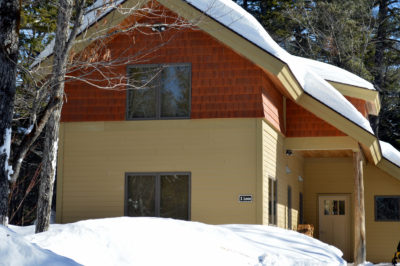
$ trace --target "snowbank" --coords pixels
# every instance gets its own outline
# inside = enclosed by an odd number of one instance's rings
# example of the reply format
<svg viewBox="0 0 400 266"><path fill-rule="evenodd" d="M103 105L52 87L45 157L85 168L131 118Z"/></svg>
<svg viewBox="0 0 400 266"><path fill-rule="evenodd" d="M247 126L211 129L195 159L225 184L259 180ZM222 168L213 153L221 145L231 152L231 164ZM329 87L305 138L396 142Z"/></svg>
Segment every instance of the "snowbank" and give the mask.
<svg viewBox="0 0 400 266"><path fill-rule="evenodd" d="M73 259L79 263L86 265L339 265L347 263L341 258L342 252L334 247L299 233L274 227L255 225L208 225L202 223L160 218L143 218L121 217L84 221L62 225L51 225L48 232L34 235L29 233L26 228L13 227L29 240L43 248Z"/></svg>
<svg viewBox="0 0 400 266"><path fill-rule="evenodd" d="M67 265L79 265L71 259L61 256L56 254L51 251L40 248L38 245L30 243L30 242L6 227L0 225L0 265L5 265L10 266L39 265L43 266L50 265L48 266Z"/></svg>

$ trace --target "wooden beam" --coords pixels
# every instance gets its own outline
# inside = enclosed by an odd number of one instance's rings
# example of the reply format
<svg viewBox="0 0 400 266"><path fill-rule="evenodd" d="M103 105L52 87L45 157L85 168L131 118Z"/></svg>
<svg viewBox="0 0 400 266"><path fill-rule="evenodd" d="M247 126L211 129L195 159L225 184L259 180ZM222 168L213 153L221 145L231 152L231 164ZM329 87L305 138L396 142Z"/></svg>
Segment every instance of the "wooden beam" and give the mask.
<svg viewBox="0 0 400 266"><path fill-rule="evenodd" d="M366 246L365 223L364 195L363 172L363 157L361 151L356 151L358 152L353 152L354 174L354 230L355 234L354 243L354 265L358 265L362 264L366 262Z"/></svg>
<svg viewBox="0 0 400 266"><path fill-rule="evenodd" d="M335 137L287 137L285 140L285 149L306 151L307 150L346 150L359 151L360 149L357 141L350 137L346 136L339 136Z"/></svg>

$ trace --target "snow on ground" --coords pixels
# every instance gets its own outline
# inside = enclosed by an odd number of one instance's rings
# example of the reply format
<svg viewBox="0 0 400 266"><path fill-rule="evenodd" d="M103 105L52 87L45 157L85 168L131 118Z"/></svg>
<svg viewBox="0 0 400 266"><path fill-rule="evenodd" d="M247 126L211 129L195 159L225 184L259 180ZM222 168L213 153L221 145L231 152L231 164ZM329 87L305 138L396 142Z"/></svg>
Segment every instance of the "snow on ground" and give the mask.
<svg viewBox="0 0 400 266"><path fill-rule="evenodd" d="M0 226L0 265L14 266L35 265L47 266L68 265L79 265L72 260L68 258L58 255L51 251L40 248L38 245L30 243L29 240L24 239L24 237L3 226Z"/></svg>
<svg viewBox="0 0 400 266"><path fill-rule="evenodd" d="M61 225L53 224L48 232L33 235L33 226L27 228L11 226L11 228L30 241L42 248L72 259L77 262L84 265L228 265L232 266L237 265L343 265L347 263L341 258L342 253L339 249L299 233L275 227L256 225L210 225L201 223L161 218L143 218L122 217L118 218L112 218L82 221L75 223ZM11 256L7 257L12 262Z"/></svg>

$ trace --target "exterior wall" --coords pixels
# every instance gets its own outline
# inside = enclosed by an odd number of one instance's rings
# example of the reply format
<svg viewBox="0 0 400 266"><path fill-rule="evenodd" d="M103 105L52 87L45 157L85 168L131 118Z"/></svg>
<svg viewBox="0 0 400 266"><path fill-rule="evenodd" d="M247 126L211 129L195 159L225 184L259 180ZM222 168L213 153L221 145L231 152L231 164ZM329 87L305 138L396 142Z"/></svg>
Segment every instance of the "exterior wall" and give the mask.
<svg viewBox="0 0 400 266"><path fill-rule="evenodd" d="M277 226L284 228L288 228L288 216L287 201L288 197L287 192L288 185L290 185L292 190L292 227L288 229L297 229L299 210L299 193L303 191L303 183L298 180L298 176L303 176L303 158L296 153L288 157L284 148L284 137L263 120L262 122L262 158L263 196L263 224L268 224L268 179L273 178L277 180L277 194L278 198L277 209ZM290 169L290 173L287 173L286 168Z"/></svg>
<svg viewBox="0 0 400 266"><path fill-rule="evenodd" d="M238 203L239 194L252 194L256 197L256 137L257 119L203 119L199 120L138 121L62 123L60 139L60 153L58 169L57 222L63 223L92 218L119 216L124 215L124 180L126 172L191 172L191 220L214 224L227 223L256 223L256 202Z"/></svg>
<svg viewBox="0 0 400 266"><path fill-rule="evenodd" d="M286 131L286 137L309 137L332 136L345 136L345 134L340 131L323 120L319 118L310 112L290 100L287 100L286 123L287 126Z"/></svg>
<svg viewBox="0 0 400 266"><path fill-rule="evenodd" d="M387 174L375 166L368 164L364 166L364 189L366 224L367 260L374 263L383 262L390 262L399 241L399 230L400 222L376 222L374 211L375 205L374 196L379 195L400 195L400 181ZM318 237L318 194L351 194L352 200L351 211L353 207L354 170L352 158L306 158L304 165L304 200L305 222L315 225L315 236ZM351 242L351 247L354 247L354 232L352 225ZM353 212L352 210L351 224L354 225Z"/></svg>
<svg viewBox="0 0 400 266"><path fill-rule="evenodd" d="M109 40L107 46L104 50L109 52L111 59L121 56L133 56L139 52L145 55L135 59L138 64L148 64L179 63L188 62L192 64L192 90L191 119L206 118L259 117L266 117L269 122L280 130L283 119L282 95L271 80L266 75L264 71L251 62L235 52L206 33L197 29L182 29L178 30L168 30L162 33L153 34L121 34ZM103 90L86 84L82 82L66 82L67 103L63 107L62 122L95 121L125 121L126 91ZM121 77L126 77L126 65L112 67L108 74L115 73ZM90 69L85 69L86 78L101 80L101 75ZM153 52L148 49L161 46ZM74 75L81 75L77 71ZM153 21L146 21L147 24ZM133 45L131 40L135 40Z"/></svg>
<svg viewBox="0 0 400 266"><path fill-rule="evenodd" d="M341 194L351 194L351 204L350 209L352 210L353 202L354 176L353 163L352 158L304 158L304 219L305 223L314 225L314 237L319 238L318 209L318 195ZM354 247L354 229L352 225L351 230L350 246ZM351 225L353 224L353 211L351 211ZM351 255L350 261L352 261L352 253ZM364 207L368 208L367 205Z"/></svg>
<svg viewBox="0 0 400 266"><path fill-rule="evenodd" d="M371 165L367 165L364 171L365 181L365 195L366 221L367 253L367 260L375 263L382 262L390 262L400 240L400 236L399 232L400 228L400 222L376 222L375 219L374 209L375 207L374 196L381 195L393 195L400 196L400 181L389 175L385 172L376 167Z"/></svg>

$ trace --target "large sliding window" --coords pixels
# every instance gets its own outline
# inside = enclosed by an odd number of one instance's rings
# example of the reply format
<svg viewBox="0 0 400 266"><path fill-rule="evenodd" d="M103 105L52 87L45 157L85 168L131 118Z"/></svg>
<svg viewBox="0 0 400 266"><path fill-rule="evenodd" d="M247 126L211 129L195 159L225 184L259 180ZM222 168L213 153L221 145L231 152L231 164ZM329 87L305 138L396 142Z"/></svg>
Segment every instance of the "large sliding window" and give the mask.
<svg viewBox="0 0 400 266"><path fill-rule="evenodd" d="M186 220L190 220L190 173L128 173L126 176L125 215L128 216L147 216L172 218Z"/></svg>
<svg viewBox="0 0 400 266"><path fill-rule="evenodd" d="M167 119L190 118L191 86L191 65L186 62L181 64L145 65L141 65L129 66L127 70L128 82L126 118L129 120L140 119Z"/></svg>

